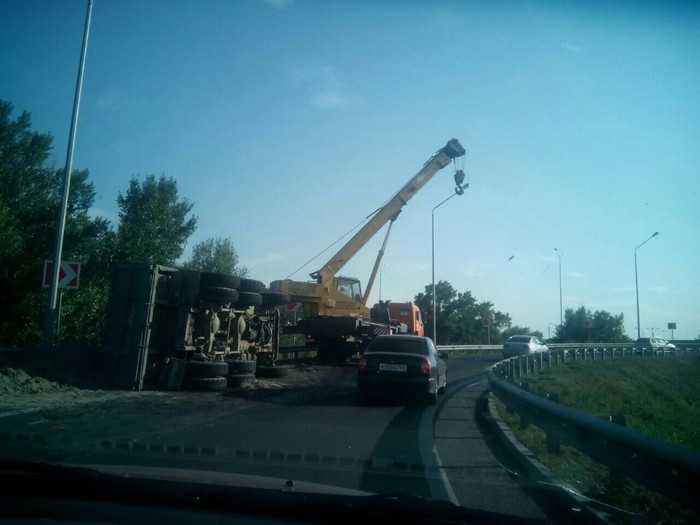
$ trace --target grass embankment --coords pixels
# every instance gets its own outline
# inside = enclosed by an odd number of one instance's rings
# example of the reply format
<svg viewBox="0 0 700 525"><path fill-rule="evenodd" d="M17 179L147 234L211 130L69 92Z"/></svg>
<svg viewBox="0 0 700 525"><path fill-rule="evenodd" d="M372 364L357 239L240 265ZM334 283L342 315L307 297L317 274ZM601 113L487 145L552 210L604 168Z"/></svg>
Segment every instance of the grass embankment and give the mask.
<svg viewBox="0 0 700 525"><path fill-rule="evenodd" d="M625 415L627 427L664 440L676 443L691 449L700 450L700 362L697 357L660 357L640 359L581 361L541 371L526 378L532 392L542 396L557 392L561 404L595 415ZM507 412L499 401L499 413L518 438L547 468L557 481L567 483L586 496L634 512L635 518L620 516L620 523L641 523L665 520L680 523L698 522L699 516L682 509L672 501L648 490L629 480L611 486L607 468L590 460L576 450L563 444L560 454L547 453L545 433L531 425L522 430L517 414Z"/></svg>

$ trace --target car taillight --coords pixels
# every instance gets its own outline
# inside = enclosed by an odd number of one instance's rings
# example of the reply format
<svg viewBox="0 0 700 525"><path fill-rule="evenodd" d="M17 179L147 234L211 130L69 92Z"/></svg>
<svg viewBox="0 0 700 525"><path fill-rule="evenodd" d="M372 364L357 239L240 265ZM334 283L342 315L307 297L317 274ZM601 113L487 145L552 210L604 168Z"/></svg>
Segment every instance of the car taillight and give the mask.
<svg viewBox="0 0 700 525"><path fill-rule="evenodd" d="M420 365L419 373L424 374L430 375L431 373L432 367L428 359L424 357Z"/></svg>
<svg viewBox="0 0 700 525"><path fill-rule="evenodd" d="M363 356L359 358L358 365L358 369L361 370L366 370L367 368L367 362L365 357Z"/></svg>

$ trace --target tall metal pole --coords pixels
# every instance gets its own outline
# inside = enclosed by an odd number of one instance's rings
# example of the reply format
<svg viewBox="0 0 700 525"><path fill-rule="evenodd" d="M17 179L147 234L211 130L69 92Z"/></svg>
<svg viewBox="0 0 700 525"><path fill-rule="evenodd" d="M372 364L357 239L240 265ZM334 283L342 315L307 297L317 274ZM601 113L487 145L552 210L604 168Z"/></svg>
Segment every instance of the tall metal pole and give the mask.
<svg viewBox="0 0 700 525"><path fill-rule="evenodd" d="M56 310L60 269L62 257L63 241L67 211L75 141L81 96L85 62L91 18L93 0L88 0L81 53L73 109L64 173L62 200L58 221L58 225L55 242L53 271L50 298L47 312L44 339L46 346L50 345L53 337L56 315Z"/></svg>
<svg viewBox="0 0 700 525"><path fill-rule="evenodd" d="M433 337L432 337L434 345L437 345L436 332L436 298L435 275L435 260L434 223L435 210L459 193L453 193L452 195L438 204L432 209L431 220L432 253L432 298L433 314L432 319Z"/></svg>
<svg viewBox="0 0 700 525"><path fill-rule="evenodd" d="M560 328L563 324L563 315L562 292L562 287L561 264L561 255L556 246L554 249L558 255L559 263L559 282L560 316Z"/></svg>
<svg viewBox="0 0 700 525"><path fill-rule="evenodd" d="M638 282L637 259L637 250L647 242L660 233L657 231L652 234L652 235L639 245L635 248L634 252L635 270L635 276L636 298L636 304L637 324L638 340L641 336L640 321L639 297Z"/></svg>

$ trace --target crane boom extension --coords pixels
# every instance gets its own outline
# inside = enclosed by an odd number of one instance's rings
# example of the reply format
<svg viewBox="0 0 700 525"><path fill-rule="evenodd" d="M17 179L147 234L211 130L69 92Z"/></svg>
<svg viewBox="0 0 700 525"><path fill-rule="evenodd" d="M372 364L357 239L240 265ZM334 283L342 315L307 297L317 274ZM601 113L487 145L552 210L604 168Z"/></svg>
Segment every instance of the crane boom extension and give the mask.
<svg viewBox="0 0 700 525"><path fill-rule="evenodd" d="M319 283L327 285L341 268L382 228L389 221L393 221L406 203L441 169L448 165L453 159L465 155L465 150L457 139L451 139L444 147L437 151L435 155L429 159L420 171L386 204L378 210L370 220L319 270L309 275Z"/></svg>

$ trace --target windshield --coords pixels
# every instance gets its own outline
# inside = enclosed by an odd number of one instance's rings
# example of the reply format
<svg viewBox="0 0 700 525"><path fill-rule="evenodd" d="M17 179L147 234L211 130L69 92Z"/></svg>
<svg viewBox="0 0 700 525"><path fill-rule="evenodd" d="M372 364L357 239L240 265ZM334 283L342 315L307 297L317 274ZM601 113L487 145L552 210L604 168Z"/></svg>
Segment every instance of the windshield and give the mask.
<svg viewBox="0 0 700 525"><path fill-rule="evenodd" d="M403 340L388 338L381 338L374 341L368 348L366 352L388 352L414 354L425 355L429 355L429 348L425 341L417 340Z"/></svg>
<svg viewBox="0 0 700 525"><path fill-rule="evenodd" d="M520 342L529 343L533 340L531 337L527 336L513 336L507 341L510 342Z"/></svg>
<svg viewBox="0 0 700 525"><path fill-rule="evenodd" d="M698 510L679 487L696 485L662 477L697 463L700 409L700 242L700 93L700 2L647 2L236 0L71 0L0 1L0 368L0 460L108 469L133 479L168 475L174 484L189 478L221 487L240 485L287 495L340 493L349 497L381 495L380 521L402 508L430 514L434 502L520 519L562 523L594 508L621 522L699 522ZM612 439L606 434L588 446L601 421L641 435L646 451L673 452L643 459L638 450L591 457ZM579 410L591 425L573 430L557 410ZM339 503L355 518L359 506Z"/></svg>

